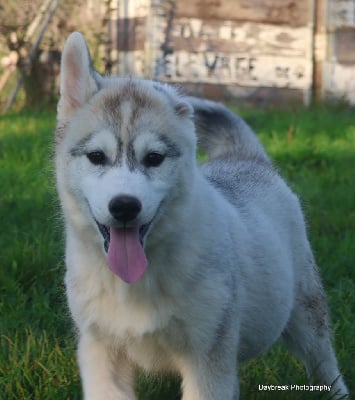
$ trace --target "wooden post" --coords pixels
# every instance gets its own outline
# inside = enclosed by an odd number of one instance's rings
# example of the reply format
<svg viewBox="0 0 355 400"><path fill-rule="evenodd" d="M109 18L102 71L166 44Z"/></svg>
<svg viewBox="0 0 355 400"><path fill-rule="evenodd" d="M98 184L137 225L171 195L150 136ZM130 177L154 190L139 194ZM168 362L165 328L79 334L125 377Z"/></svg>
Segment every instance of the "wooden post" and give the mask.
<svg viewBox="0 0 355 400"><path fill-rule="evenodd" d="M327 55L327 20L326 16L327 12L327 0L314 0L314 4L313 43L313 60L312 93L313 101L318 101L322 99L324 90L323 85L323 65L326 59Z"/></svg>

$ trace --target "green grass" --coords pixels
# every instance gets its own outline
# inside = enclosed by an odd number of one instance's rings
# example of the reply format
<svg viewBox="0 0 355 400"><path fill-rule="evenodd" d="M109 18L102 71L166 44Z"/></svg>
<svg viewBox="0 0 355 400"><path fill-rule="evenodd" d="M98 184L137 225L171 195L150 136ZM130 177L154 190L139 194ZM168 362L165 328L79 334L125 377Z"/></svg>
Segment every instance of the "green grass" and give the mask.
<svg viewBox="0 0 355 400"><path fill-rule="evenodd" d="M33 114L22 112L0 117L0 291L0 399L29 399L72 400L81 398L80 382L75 357L75 334L66 305L63 283L64 266L62 232L54 186L52 158L52 147L55 116L52 111ZM334 342L340 365L351 392L355 393L355 192L354 168L355 164L355 125L354 110L343 108L325 108L320 106L309 110L280 111L272 110L255 111L250 109L242 110L242 114L255 129L283 175L302 199L309 226L310 237L325 284L333 326ZM258 384L306 384L307 380L302 365L286 352L281 345L276 345L264 356L241 366L241 398L254 399L327 399L324 395L301 392L258 392ZM179 400L178 380L174 379L163 380L140 376L138 388L139 400Z"/></svg>

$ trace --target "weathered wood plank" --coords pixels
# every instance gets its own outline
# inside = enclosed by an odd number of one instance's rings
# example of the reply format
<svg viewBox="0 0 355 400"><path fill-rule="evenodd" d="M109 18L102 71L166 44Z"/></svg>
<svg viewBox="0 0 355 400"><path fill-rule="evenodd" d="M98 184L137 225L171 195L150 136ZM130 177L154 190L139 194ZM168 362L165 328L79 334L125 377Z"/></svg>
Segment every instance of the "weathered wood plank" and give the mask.
<svg viewBox="0 0 355 400"><path fill-rule="evenodd" d="M312 88L319 94L328 93L338 96L346 95L350 102L355 103L355 0L234 0L180 0L173 6L168 2L157 2L153 4L150 0L132 0L119 3L119 18L111 34L111 39L118 50L118 70L122 73L153 77L171 82L212 87L222 87L247 88L252 92L262 88L292 93L303 94L305 101ZM172 25L166 22L171 16Z"/></svg>
<svg viewBox="0 0 355 400"><path fill-rule="evenodd" d="M145 51L141 50L134 50L136 51L119 52L112 57L117 60L116 62L117 68L115 72L119 75L124 76L150 77L146 70L146 56Z"/></svg>
<svg viewBox="0 0 355 400"><path fill-rule="evenodd" d="M344 29L338 30L335 34L335 54L337 59L339 63L348 64L355 64L355 28ZM355 69L355 65L353 65L354 70Z"/></svg>
<svg viewBox="0 0 355 400"><path fill-rule="evenodd" d="M309 97L307 92L303 90L295 89L271 87L252 87L242 86L238 84L224 84L196 83L179 83L179 87L183 87L185 92L192 95L203 97L220 101L225 101L229 103L239 104L241 103L264 107L268 105L274 105L279 107L302 103L307 104L309 103Z"/></svg>
<svg viewBox="0 0 355 400"><path fill-rule="evenodd" d="M325 63L325 78L328 85L324 88L326 94L329 94L339 98L339 97L343 97L347 99L351 104L355 104L355 68L352 66L346 66L339 64Z"/></svg>
<svg viewBox="0 0 355 400"><path fill-rule="evenodd" d="M218 51L222 53L243 53L247 52L251 55L269 55L293 57L301 57L310 58L312 53L312 30L308 27L293 28L284 26L276 26L268 24L256 23L239 23L231 21L205 21L198 19L177 18L174 22L172 34L172 47L176 50L187 50L191 52L195 52Z"/></svg>
<svg viewBox="0 0 355 400"><path fill-rule="evenodd" d="M311 86L312 66L311 61L307 62L304 58L296 58L265 56L253 57L248 54L236 54L224 55L217 52L193 53L185 51L178 51L169 55L163 60L158 78L180 82L192 82L229 83L237 83L248 86L268 86L285 87L299 89L307 89Z"/></svg>
<svg viewBox="0 0 355 400"><path fill-rule="evenodd" d="M117 20L112 21L111 30L111 39L115 46L118 51L128 51L143 50L145 46L146 36L146 17L135 17L133 18L120 18Z"/></svg>
<svg viewBox="0 0 355 400"><path fill-rule="evenodd" d="M308 24L311 19L312 11L312 0L300 0L296 1L292 0L179 0L177 3L177 17L199 18L205 20L224 20L245 21L264 22L278 24L286 24L292 26L304 26Z"/></svg>
<svg viewBox="0 0 355 400"><path fill-rule="evenodd" d="M332 29L350 27L355 27L355 0L328 0L329 8L329 28Z"/></svg>

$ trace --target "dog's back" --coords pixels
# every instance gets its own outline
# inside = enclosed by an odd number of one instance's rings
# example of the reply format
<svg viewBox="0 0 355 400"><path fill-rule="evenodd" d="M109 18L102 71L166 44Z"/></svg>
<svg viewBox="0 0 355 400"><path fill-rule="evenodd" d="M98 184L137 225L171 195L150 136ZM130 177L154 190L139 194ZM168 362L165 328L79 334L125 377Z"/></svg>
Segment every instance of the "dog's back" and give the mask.
<svg viewBox="0 0 355 400"><path fill-rule="evenodd" d="M231 203L241 212L242 217L255 233L260 230L258 214L263 208L266 212L266 217L270 219L269 231L265 233L270 241L276 234L280 239L279 256L289 245L289 251L282 269L288 269L292 275L293 284L289 289L293 302L289 319L282 336L287 347L304 362L310 379L325 384L324 388L332 393L335 398L347 398L348 391L338 370L337 363L330 341L326 302L324 293L316 264L307 238L306 227L298 198L287 186L277 172L255 134L245 121L221 104L196 98L189 98L194 108L195 125L200 147L207 155L208 161L202 165L202 171L211 184ZM278 291L282 273L273 271L273 281L268 281L269 267L272 263L272 253L268 260L258 257L262 254L267 255L267 250L256 240L252 240L254 247L249 249L264 267L255 273L242 272L241 280L247 278L244 282L245 287L250 289L250 295L257 286L260 290L266 283L270 288L276 283L273 290ZM241 339L246 333L246 347L251 344L252 339L247 335L260 323L252 318L260 313L253 315L253 294L247 299L252 301L245 308L250 310L246 320L241 323ZM268 319L272 319L271 307L266 310L264 315ZM267 333L262 331L258 340L260 344ZM242 342L239 355L243 358L243 346ZM284 224L285 231L278 230ZM247 280L254 280L253 284L249 284ZM254 329L254 337L259 335ZM266 271L265 280L261 278Z"/></svg>

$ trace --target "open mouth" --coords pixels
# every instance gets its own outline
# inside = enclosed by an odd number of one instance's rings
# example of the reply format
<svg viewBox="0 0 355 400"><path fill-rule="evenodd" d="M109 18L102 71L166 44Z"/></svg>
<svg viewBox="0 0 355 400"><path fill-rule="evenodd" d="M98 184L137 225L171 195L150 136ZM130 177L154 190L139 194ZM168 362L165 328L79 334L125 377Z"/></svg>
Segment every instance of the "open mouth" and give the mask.
<svg viewBox="0 0 355 400"><path fill-rule="evenodd" d="M123 226L118 228L101 224L95 220L100 231L104 239L104 248L107 254L107 263L109 268L126 283L131 284L139 280L143 275L147 267L148 263L143 247L144 243L144 238L148 231L152 221L139 227L138 226L134 227Z"/></svg>
<svg viewBox="0 0 355 400"><path fill-rule="evenodd" d="M106 252L107 253L109 249L110 241L110 227L109 227L105 225L101 224L95 219L95 221L104 240L104 248ZM150 221L150 222L141 226L138 230L139 236L139 240L142 247L143 247L144 242L144 238L149 229L150 226L152 221Z"/></svg>

